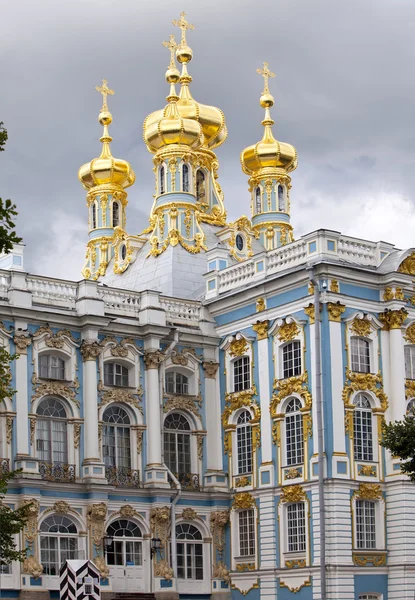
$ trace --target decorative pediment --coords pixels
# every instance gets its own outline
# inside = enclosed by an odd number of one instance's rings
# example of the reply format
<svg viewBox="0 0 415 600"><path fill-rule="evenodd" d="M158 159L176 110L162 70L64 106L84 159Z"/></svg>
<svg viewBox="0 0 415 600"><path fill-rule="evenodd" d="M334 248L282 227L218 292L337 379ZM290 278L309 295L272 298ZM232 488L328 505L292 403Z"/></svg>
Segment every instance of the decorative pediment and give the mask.
<svg viewBox="0 0 415 600"><path fill-rule="evenodd" d="M346 407L353 408L355 407L349 402L353 393L358 392L370 391L379 399L382 410L386 410L388 407L388 399L383 389L383 380L380 371L376 374L366 373L360 373L354 372L347 368L346 373L346 382L342 394L343 401Z"/></svg>
<svg viewBox="0 0 415 600"><path fill-rule="evenodd" d="M398 272L414 276L415 274L415 252L413 252L403 260L399 266L398 271Z"/></svg>
<svg viewBox="0 0 415 600"><path fill-rule="evenodd" d="M306 409L310 409L312 404L312 396L308 384L308 374L306 370L302 375L274 381L274 385L275 391L271 399L270 410L272 418L278 415L280 403L286 398L293 394L297 394L304 399Z"/></svg>
<svg viewBox="0 0 415 600"><path fill-rule="evenodd" d="M39 341L43 340L48 348L59 349L63 349L66 343L73 347L79 347L79 341L74 338L72 334L69 330L59 330L54 334L52 330L48 324L47 324L37 329L37 330L33 335L33 339Z"/></svg>

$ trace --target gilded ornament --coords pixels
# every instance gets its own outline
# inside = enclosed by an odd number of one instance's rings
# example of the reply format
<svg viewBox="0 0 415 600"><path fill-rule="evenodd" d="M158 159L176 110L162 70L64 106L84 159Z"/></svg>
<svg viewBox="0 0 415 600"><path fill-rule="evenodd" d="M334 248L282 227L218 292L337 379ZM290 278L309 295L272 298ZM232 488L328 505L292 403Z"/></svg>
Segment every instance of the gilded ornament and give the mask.
<svg viewBox="0 0 415 600"><path fill-rule="evenodd" d="M199 459L202 460L203 458L203 452L204 434L197 434L196 438L197 440L197 454Z"/></svg>
<svg viewBox="0 0 415 600"><path fill-rule="evenodd" d="M400 301L404 301L405 299L404 293L402 289L403 288L398 287L396 288L395 289L395 299Z"/></svg>
<svg viewBox="0 0 415 600"><path fill-rule="evenodd" d="M184 509L183 510L181 516L182 519L188 520L192 521L198 519L199 517L196 511L193 509L189 507Z"/></svg>
<svg viewBox="0 0 415 600"><path fill-rule="evenodd" d="M239 572L255 571L256 567L255 568L255 563L240 563L236 565L236 571Z"/></svg>
<svg viewBox="0 0 415 600"><path fill-rule="evenodd" d="M46 382L40 383L36 374L34 374L32 378L33 390L33 394L31 400L32 404L37 399L47 395L59 395L69 401L74 403L77 408L80 408L80 403L76 396L80 385L78 380L76 379L69 384L55 380L50 380Z"/></svg>
<svg viewBox="0 0 415 600"><path fill-rule="evenodd" d="M311 581L310 579L306 580L300 585L296 587L295 586L285 582L280 579L280 587L283 588L287 588L290 592L294 593L298 593L303 587L310 587L311 585Z"/></svg>
<svg viewBox="0 0 415 600"><path fill-rule="evenodd" d="M142 452L143 436L143 429L139 428L137 429L136 430L136 444L137 454L139 454L139 456Z"/></svg>
<svg viewBox="0 0 415 600"><path fill-rule="evenodd" d="M241 492L234 495L232 503L232 509L236 510L243 509L247 509L256 507L256 503L254 497L248 492Z"/></svg>
<svg viewBox="0 0 415 600"><path fill-rule="evenodd" d="M224 434L224 454L226 454L230 456L232 456L232 432L230 431L225 431Z"/></svg>
<svg viewBox="0 0 415 600"><path fill-rule="evenodd" d="M413 253L403 260L398 269L398 272L411 275L414 276L415 274L415 252L413 252Z"/></svg>
<svg viewBox="0 0 415 600"><path fill-rule="evenodd" d="M365 476L369 477L376 476L376 467L371 465L360 465L358 474L361 476Z"/></svg>
<svg viewBox="0 0 415 600"><path fill-rule="evenodd" d="M229 354L234 357L238 357L244 355L246 352L248 348L248 344L247 340L243 337L242 336L238 339L235 337L231 342L229 346Z"/></svg>
<svg viewBox="0 0 415 600"><path fill-rule="evenodd" d="M273 423L272 430L272 438L274 445L280 446L281 440L281 428L280 421L277 421Z"/></svg>
<svg viewBox="0 0 415 600"><path fill-rule="evenodd" d="M390 301L394 299L394 294L392 288L388 286L387 288L386 286L383 296L383 300L386 301Z"/></svg>
<svg viewBox="0 0 415 600"><path fill-rule="evenodd" d="M95 342L87 342L84 340L81 345L80 349L83 361L95 360L101 353L103 349L98 342L94 341Z"/></svg>
<svg viewBox="0 0 415 600"><path fill-rule="evenodd" d="M210 530L212 534L213 552L213 574L214 578L229 580L229 571L224 567L222 562L225 548L225 528L229 521L229 517L230 515L229 510L214 511L210 515Z"/></svg>
<svg viewBox="0 0 415 600"><path fill-rule="evenodd" d="M252 398L258 393L254 385L250 390L244 390L240 392L231 393L225 395L225 407L222 416L222 422L225 427L228 423L230 415L240 408L249 408L253 413L255 422L259 422L261 411L260 407L256 401Z"/></svg>
<svg viewBox="0 0 415 600"><path fill-rule="evenodd" d="M36 427L37 419L35 415L34 417L30 417L29 421L30 425L30 445L33 446L34 444L35 439Z"/></svg>
<svg viewBox="0 0 415 600"><path fill-rule="evenodd" d="M360 483L358 490L354 491L354 496L359 499L364 500L375 500L381 498L382 496L381 488L379 484L365 483Z"/></svg>
<svg viewBox="0 0 415 600"><path fill-rule="evenodd" d="M87 511L87 520L90 531L91 538L93 543L95 547L100 547L104 535L105 529L105 522L107 514L107 506L105 502L100 503L95 503L88 506Z"/></svg>
<svg viewBox="0 0 415 600"><path fill-rule="evenodd" d="M66 501L62 500L54 503L53 507L53 511L60 514L67 514L71 511L71 507Z"/></svg>
<svg viewBox="0 0 415 600"><path fill-rule="evenodd" d="M93 559L93 562L99 571L101 578L104 580L108 579L108 578L110 574L110 570L107 564L105 558L101 556L98 556Z"/></svg>
<svg viewBox="0 0 415 600"><path fill-rule="evenodd" d="M140 402L141 400L139 394L131 394L128 390L124 389L117 389L111 388L102 393L98 407L100 408L112 402L119 402L128 404L132 406L138 410L143 414L143 408Z"/></svg>
<svg viewBox="0 0 415 600"><path fill-rule="evenodd" d="M129 518L133 517L137 515L137 511L130 505L126 505L122 506L119 512L120 515L125 518Z"/></svg>
<svg viewBox="0 0 415 600"><path fill-rule="evenodd" d="M164 353L159 350L154 351L145 351L144 356L145 369L158 369L159 365L164 361L165 357Z"/></svg>
<svg viewBox="0 0 415 600"><path fill-rule="evenodd" d="M280 501L284 503L291 503L300 502L306 500L307 498L306 494L303 488L300 484L285 486L282 488Z"/></svg>
<svg viewBox="0 0 415 600"><path fill-rule="evenodd" d="M345 410L345 432L351 440L354 436L354 419L353 412L349 410Z"/></svg>
<svg viewBox="0 0 415 600"><path fill-rule="evenodd" d="M6 419L6 441L8 445L10 445L12 440L13 424L13 416L7 414Z"/></svg>
<svg viewBox="0 0 415 600"><path fill-rule="evenodd" d="M387 331L401 328L408 315L407 309L402 308L398 310L388 310L383 313L379 313L379 319L383 324L383 329Z"/></svg>
<svg viewBox="0 0 415 600"><path fill-rule="evenodd" d="M150 518L150 524L152 536L161 540L161 547L164 548L166 547L168 539L168 534L170 526L170 509L167 505L162 507L156 507L151 509ZM160 556L157 558L161 558Z"/></svg>
<svg viewBox="0 0 415 600"><path fill-rule="evenodd" d="M266 310L266 306L265 299L262 297L261 297L256 300L256 312L261 312L265 310Z"/></svg>
<svg viewBox="0 0 415 600"><path fill-rule="evenodd" d="M356 316L350 326L350 331L351 329L352 334L363 337L369 337L371 333L371 322L364 315L361 319L359 316Z"/></svg>
<svg viewBox="0 0 415 600"><path fill-rule="evenodd" d="M335 303L328 302L330 303L327 304L327 308L329 316L329 321L336 322L341 322L341 314L345 313L346 307L339 302Z"/></svg>
<svg viewBox="0 0 415 600"><path fill-rule="evenodd" d="M415 344L415 322L414 322L407 327L404 334L405 340L412 344Z"/></svg>
<svg viewBox="0 0 415 600"><path fill-rule="evenodd" d="M201 417L197 404L199 404L196 397L188 396L173 395L171 396L166 394L165 396L166 398L163 407L163 412L166 413L170 412L172 410L179 409L191 412L193 414L199 418Z"/></svg>
<svg viewBox="0 0 415 600"><path fill-rule="evenodd" d="M28 333L28 335L27 335L23 333L16 333L13 339L14 342L16 347L17 352L23 355L27 354L27 348L32 342L31 336L30 338Z"/></svg>
<svg viewBox="0 0 415 600"><path fill-rule="evenodd" d="M31 547L35 541L37 536L38 524L37 524L40 507L38 500L33 498L31 499L23 500L20 505L21 507L25 506L28 507L28 517L25 523L23 530L23 534L25 539Z"/></svg>
<svg viewBox="0 0 415 600"><path fill-rule="evenodd" d="M310 410L312 403L312 397L308 387L308 375L306 370L302 375L280 380L275 380L274 382L275 392L271 398L270 411L273 418L277 417L278 413L278 408L281 401L293 394L298 394L304 399L306 408Z"/></svg>
<svg viewBox="0 0 415 600"><path fill-rule="evenodd" d="M173 569L168 565L167 561L163 559L157 560L157 556L156 558L156 562L154 568L154 576L157 577L167 580L171 580L173 577Z"/></svg>
<svg viewBox="0 0 415 600"><path fill-rule="evenodd" d="M47 347L58 349L62 349L65 344L66 338L74 343L78 341L74 338L69 330L58 330L55 335L48 324L43 326L39 327L37 331L33 334L33 338L35 339L45 334L44 340Z"/></svg>
<svg viewBox="0 0 415 600"><path fill-rule="evenodd" d="M34 555L30 555L24 560L23 567L23 572L31 574L35 578L33 579L37 579L42 575L43 571L43 567Z"/></svg>
<svg viewBox="0 0 415 600"><path fill-rule="evenodd" d="M353 563L357 566L366 566L371 564L376 567L386 566L387 562L387 558L386 553L366 554L363 555L355 552L352 554L353 558Z"/></svg>
<svg viewBox="0 0 415 600"><path fill-rule="evenodd" d="M415 380L408 380L408 378L405 382L405 396L407 400L411 399L411 398L415 397Z"/></svg>
<svg viewBox="0 0 415 600"><path fill-rule="evenodd" d="M304 559L295 559L291 560L286 560L285 563L285 567L289 569L298 568L302 568L306 567L306 560Z"/></svg>
<svg viewBox="0 0 415 600"><path fill-rule="evenodd" d="M315 323L315 309L314 304L310 303L307 307L304 307L304 311L307 316L309 317L309 321L310 325Z"/></svg>
<svg viewBox="0 0 415 600"><path fill-rule="evenodd" d="M339 293L339 285L338 281L333 279L330 283L330 292L335 293Z"/></svg>
<svg viewBox="0 0 415 600"><path fill-rule="evenodd" d="M74 433L74 448L77 449L79 448L80 442L81 427L81 423L75 421L73 429Z"/></svg>
<svg viewBox="0 0 415 600"><path fill-rule="evenodd" d="M222 561L220 561L213 565L213 578L216 579L222 579L227 585L230 581L230 576L229 571L225 565Z"/></svg>
<svg viewBox="0 0 415 600"><path fill-rule="evenodd" d="M253 326L253 330L257 333L257 337L258 341L262 340L267 339L268 335L269 324L269 320L264 320L266 321L257 321Z"/></svg>
<svg viewBox="0 0 415 600"><path fill-rule="evenodd" d="M286 481L287 480L294 479L298 478L302 476L300 469L293 467L289 468L291 469L286 469L284 473Z"/></svg>
<svg viewBox="0 0 415 600"><path fill-rule="evenodd" d="M308 293L309 295L313 295L314 293L314 283L310 281L308 284Z"/></svg>
<svg viewBox="0 0 415 600"><path fill-rule="evenodd" d="M124 358L128 357L129 349L125 346L128 344L134 345L132 338L122 339L119 344L114 336L108 336L101 341L100 345L105 348L108 344L110 347L111 356L116 357Z"/></svg>
<svg viewBox="0 0 415 600"><path fill-rule="evenodd" d="M312 436L312 416L310 413L304 412L303 415L303 431L304 439L311 438Z"/></svg>
<svg viewBox="0 0 415 600"><path fill-rule="evenodd" d="M291 320L290 322L285 321L280 327L278 331L278 338L280 342L287 342L292 340L298 335L300 331L295 321Z"/></svg>
<svg viewBox="0 0 415 600"><path fill-rule="evenodd" d="M246 476L244 476L237 479L236 479L235 483L235 487L238 488L245 487L251 485L251 478Z"/></svg>
<svg viewBox="0 0 415 600"><path fill-rule="evenodd" d="M214 361L204 361L202 364L205 373L205 377L207 378L211 378L215 379L219 367L219 363L218 363Z"/></svg>
<svg viewBox="0 0 415 600"><path fill-rule="evenodd" d="M354 409L354 405L350 404L350 398L354 392L367 391L374 393L379 400L383 411L387 410L388 404L388 400L383 388L383 381L381 373L375 374L354 372L347 368L346 373L346 382L342 392L342 396L345 406Z"/></svg>

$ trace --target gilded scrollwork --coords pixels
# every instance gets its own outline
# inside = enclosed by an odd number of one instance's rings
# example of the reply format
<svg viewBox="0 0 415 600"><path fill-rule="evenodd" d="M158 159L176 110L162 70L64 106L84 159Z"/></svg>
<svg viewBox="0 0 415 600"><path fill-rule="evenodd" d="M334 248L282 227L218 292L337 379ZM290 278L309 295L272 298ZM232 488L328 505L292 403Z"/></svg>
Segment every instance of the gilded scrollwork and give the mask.
<svg viewBox="0 0 415 600"><path fill-rule="evenodd" d="M23 534L24 538L29 545L29 547L33 545L37 536L37 526L38 518L40 507L38 500L34 498L30 499L27 499L22 502L20 506L28 506L28 517L25 523L23 530Z"/></svg>
<svg viewBox="0 0 415 600"><path fill-rule="evenodd" d="M398 269L398 272L410 275L415 275L415 252L414 252L407 257L406 257L400 265Z"/></svg>
<svg viewBox="0 0 415 600"><path fill-rule="evenodd" d="M98 556L93 559L93 561L95 565L98 569L100 573L101 578L105 580L108 579L108 578L110 574L110 570L106 562L105 558L101 556Z"/></svg>
<svg viewBox="0 0 415 600"><path fill-rule="evenodd" d="M81 427L81 423L79 422L75 422L73 426L74 442L74 447L75 449L79 449L80 441Z"/></svg>
<svg viewBox="0 0 415 600"><path fill-rule="evenodd" d="M80 350L82 357L83 361L95 361L102 352L103 348L97 341L89 342L84 340L80 346Z"/></svg>
<svg viewBox="0 0 415 600"><path fill-rule="evenodd" d="M279 406L282 401L289 396L296 393L304 399L305 404L305 408L310 409L312 405L312 395L308 388L308 375L306 370L302 375L274 381L274 385L275 391L271 399L270 409L271 415L274 419L277 417L279 410Z"/></svg>
<svg viewBox="0 0 415 600"><path fill-rule="evenodd" d="M76 396L80 386L79 381L76 379L70 383L54 380L40 382L36 374L33 374L32 378L33 390L33 394L31 400L32 403L38 399L46 395L59 395L69 401L74 403L77 408L80 408L80 403Z"/></svg>
<svg viewBox="0 0 415 600"><path fill-rule="evenodd" d="M143 408L141 404L141 398L142 394L139 390L135 395L127 390L119 388L121 389L109 389L104 391L100 394L100 398L99 407L105 406L107 404L113 402L119 402L128 404L132 406L138 410L143 414Z"/></svg>
<svg viewBox="0 0 415 600"><path fill-rule="evenodd" d="M388 400L383 388L383 380L380 371L376 374L354 372L347 368L346 373L346 382L342 392L342 396L345 407L353 409L354 405L350 403L351 396L356 392L363 391L370 391L379 399L382 411L385 411L388 407Z"/></svg>
<svg viewBox="0 0 415 600"><path fill-rule="evenodd" d="M305 314L309 317L309 321L310 325L315 323L315 309L314 304L310 303L308 306L304 307L304 310Z"/></svg>
<svg viewBox="0 0 415 600"><path fill-rule="evenodd" d="M200 413L201 401L198 396L191 396L171 395L165 394L165 400L163 406L163 412L167 413L173 410L179 409L191 412L200 419L201 417Z"/></svg>
<svg viewBox="0 0 415 600"><path fill-rule="evenodd" d="M227 569L223 570L223 559L225 547L225 528L229 521L230 514L228 509L219 511L212 512L210 516L210 529L212 534L213 550L213 566L214 578L225 579L230 575Z"/></svg>
<svg viewBox="0 0 415 600"><path fill-rule="evenodd" d="M303 501L307 499L306 492L300 484L285 486L282 488L280 501L284 503L290 503L299 502Z"/></svg>
<svg viewBox="0 0 415 600"><path fill-rule="evenodd" d="M205 373L205 377L214 379L218 370L220 364L214 361L204 361L202 364Z"/></svg>
<svg viewBox="0 0 415 600"><path fill-rule="evenodd" d="M151 529L152 537L161 539L162 548L166 547L168 539L168 535L170 524L171 515L170 514L170 509L167 505L162 507L156 507L151 510L150 517L150 525Z"/></svg>
<svg viewBox="0 0 415 600"><path fill-rule="evenodd" d="M350 326L350 330L352 334L363 337L369 337L371 333L371 329L372 325L370 320L364 315L361 316L357 315L352 322Z"/></svg>
<svg viewBox="0 0 415 600"><path fill-rule="evenodd" d="M388 310L384 312L379 314L379 319L383 325L383 329L387 331L397 329L401 329L408 315L408 310L402 308L398 310Z"/></svg>
<svg viewBox="0 0 415 600"><path fill-rule="evenodd" d="M159 365L164 361L165 357L164 353L158 349L154 351L145 351L144 356L145 369L158 369Z"/></svg>
<svg viewBox="0 0 415 600"><path fill-rule="evenodd" d="M412 323L406 328L404 336L406 341L412 344L415 344L415 323Z"/></svg>
<svg viewBox="0 0 415 600"><path fill-rule="evenodd" d="M23 566L23 572L31 574L35 578L33 579L37 579L42 575L43 571L43 567L34 555L28 555L24 561Z"/></svg>
<svg viewBox="0 0 415 600"><path fill-rule="evenodd" d="M254 497L248 492L239 492L234 495L232 503L232 509L236 510L243 509L256 508L256 503Z"/></svg>
<svg viewBox="0 0 415 600"><path fill-rule="evenodd" d="M382 493L381 488L379 484L369 483L360 483L358 489L354 493L354 497L363 500L374 500L378 499L382 497Z"/></svg>
<svg viewBox="0 0 415 600"><path fill-rule="evenodd" d="M30 346L32 342L32 340L29 334L26 334L22 332L17 332L14 337L13 340L15 344L17 353L24 355L27 354L27 350L28 346Z"/></svg>
<svg viewBox="0 0 415 600"><path fill-rule="evenodd" d="M262 340L267 339L268 335L269 324L269 320L264 320L266 321L258 321L252 326L254 331L256 332L258 341Z"/></svg>
<svg viewBox="0 0 415 600"><path fill-rule="evenodd" d="M248 408L252 411L254 416L252 421L258 422L260 418L261 412L260 406L254 398L258 394L255 385L249 390L243 390L243 391L226 394L225 399L225 407L222 416L222 422L225 428L227 424L228 426L229 418L234 411L244 407Z"/></svg>
<svg viewBox="0 0 415 600"><path fill-rule="evenodd" d="M47 347L57 349L62 349L64 346L66 341L65 338L77 345L77 341L69 330L60 330L55 333L54 334L52 330L49 325L45 325L38 328L37 331L33 334L33 338L35 339L45 335L44 340Z"/></svg>
<svg viewBox="0 0 415 600"><path fill-rule="evenodd" d="M100 503L95 503L88 506L87 511L87 519L88 525L90 532L91 539L95 547L99 547L103 538L105 529L105 522L107 514L107 505L104 501Z"/></svg>
<svg viewBox="0 0 415 600"><path fill-rule="evenodd" d="M234 357L239 357L245 354L248 348L248 343L246 339L244 337L240 336L239 338L234 338L231 342L229 346L229 354Z"/></svg>
<svg viewBox="0 0 415 600"><path fill-rule="evenodd" d="M371 564L376 567L386 566L387 562L387 557L386 552L373 554L362 554L354 552L353 555L353 563L357 566L366 566Z"/></svg>
<svg viewBox="0 0 415 600"><path fill-rule="evenodd" d="M284 323L279 327L278 334L278 338L280 342L287 342L293 340L299 333L299 328L297 324L294 320L284 321Z"/></svg>
<svg viewBox="0 0 415 600"><path fill-rule="evenodd" d="M329 302L327 305L328 314L329 316L329 320L335 322L341 322L341 315L345 312L346 308L347 307L339 302L335 303Z"/></svg>

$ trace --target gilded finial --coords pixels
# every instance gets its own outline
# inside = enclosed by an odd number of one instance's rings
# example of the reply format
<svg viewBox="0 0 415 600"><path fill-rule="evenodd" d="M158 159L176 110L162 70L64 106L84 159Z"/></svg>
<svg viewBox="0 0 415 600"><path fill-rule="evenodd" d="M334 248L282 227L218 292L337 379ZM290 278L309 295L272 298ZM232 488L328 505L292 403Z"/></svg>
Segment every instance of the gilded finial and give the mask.
<svg viewBox="0 0 415 600"><path fill-rule="evenodd" d="M179 27L181 30L181 41L180 46L183 47L187 45L186 38L186 31L189 30L194 30L194 25L189 23L186 19L186 14L187 13L183 12L180 15L180 19L171 21L173 25Z"/></svg>
<svg viewBox="0 0 415 600"><path fill-rule="evenodd" d="M164 41L163 40L162 45L170 50L170 56L171 54L169 69L171 69L175 68L175 53L178 46L177 45L174 34L170 34L169 41Z"/></svg>
<svg viewBox="0 0 415 600"><path fill-rule="evenodd" d="M170 102L179 99L176 93L174 84L180 80L180 73L177 68L175 62L175 53L178 47L177 43L176 43L174 34L171 34L169 40L162 42L163 46L170 50L170 63L165 75L167 82L170 83L170 91L169 95L166 99Z"/></svg>
<svg viewBox="0 0 415 600"><path fill-rule="evenodd" d="M264 62L263 64L263 68L261 69L257 68L257 73L263 76L264 80L264 88L262 93L263 95L270 94L269 87L269 77L274 78L276 74L269 70L268 63L269 62Z"/></svg>
<svg viewBox="0 0 415 600"><path fill-rule="evenodd" d="M96 86L95 90L102 94L103 98L103 102L101 110L101 112L109 112L107 102L107 96L110 95L114 95L114 91L110 89L107 85L107 80L103 79L102 82L102 86Z"/></svg>

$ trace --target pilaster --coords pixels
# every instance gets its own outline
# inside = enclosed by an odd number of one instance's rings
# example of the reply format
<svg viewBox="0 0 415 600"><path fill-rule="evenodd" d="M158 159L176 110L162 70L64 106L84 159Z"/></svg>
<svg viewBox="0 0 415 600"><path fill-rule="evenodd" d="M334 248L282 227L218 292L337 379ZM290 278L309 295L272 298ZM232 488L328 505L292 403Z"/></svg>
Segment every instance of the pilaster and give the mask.
<svg viewBox="0 0 415 600"><path fill-rule="evenodd" d="M204 483L205 487L222 490L227 489L228 483L228 479L223 470L223 442L221 420L220 392L218 375L219 363L214 360L204 360L202 364L204 372L205 392L207 443L207 455L206 472L204 478Z"/></svg>

